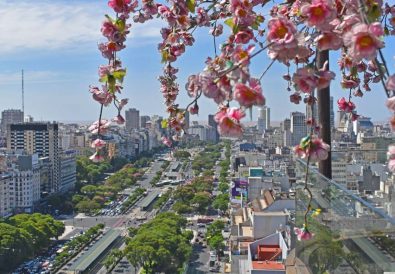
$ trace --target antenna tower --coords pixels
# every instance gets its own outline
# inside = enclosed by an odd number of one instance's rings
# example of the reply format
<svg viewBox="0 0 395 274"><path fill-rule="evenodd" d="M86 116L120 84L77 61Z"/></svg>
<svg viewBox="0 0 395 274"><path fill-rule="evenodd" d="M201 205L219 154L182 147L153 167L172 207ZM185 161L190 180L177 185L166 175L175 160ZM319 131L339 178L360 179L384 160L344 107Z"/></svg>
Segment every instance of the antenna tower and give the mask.
<svg viewBox="0 0 395 274"><path fill-rule="evenodd" d="M24 115L24 71L22 68L22 111Z"/></svg>

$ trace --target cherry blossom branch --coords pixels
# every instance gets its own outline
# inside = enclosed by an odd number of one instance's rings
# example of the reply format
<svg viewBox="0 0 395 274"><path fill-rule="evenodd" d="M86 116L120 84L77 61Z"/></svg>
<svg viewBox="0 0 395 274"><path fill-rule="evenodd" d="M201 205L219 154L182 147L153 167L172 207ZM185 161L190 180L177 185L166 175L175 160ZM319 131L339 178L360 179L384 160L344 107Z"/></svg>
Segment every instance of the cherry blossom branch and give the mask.
<svg viewBox="0 0 395 274"><path fill-rule="evenodd" d="M264 72L263 70L263 72L259 78L259 80L261 80L271 67L274 63L276 61L276 57L275 59L272 59L271 63L269 65L265 70Z"/></svg>
<svg viewBox="0 0 395 274"><path fill-rule="evenodd" d="M217 77L216 82L218 82L220 78L221 78L231 72L239 68L243 65L243 63L242 61L234 65L230 68L225 70L226 71L221 72L221 74ZM249 57L250 60L265 50L273 44L274 43L270 43L260 49Z"/></svg>

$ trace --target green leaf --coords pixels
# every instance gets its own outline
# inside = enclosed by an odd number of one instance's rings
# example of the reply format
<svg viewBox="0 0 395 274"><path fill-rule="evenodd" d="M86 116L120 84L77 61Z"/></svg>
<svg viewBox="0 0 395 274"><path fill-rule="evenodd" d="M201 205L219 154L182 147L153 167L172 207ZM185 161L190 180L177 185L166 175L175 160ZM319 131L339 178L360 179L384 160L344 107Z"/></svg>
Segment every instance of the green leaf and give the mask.
<svg viewBox="0 0 395 274"><path fill-rule="evenodd" d="M101 82L107 82L108 80L108 75L106 75L102 77L98 80Z"/></svg>
<svg viewBox="0 0 395 274"><path fill-rule="evenodd" d="M226 69L229 69L233 67L233 62L228 60L227 62L226 60Z"/></svg>
<svg viewBox="0 0 395 274"><path fill-rule="evenodd" d="M165 119L161 121L161 127L164 129L168 127L168 123L167 119Z"/></svg>
<svg viewBox="0 0 395 274"><path fill-rule="evenodd" d="M251 26L254 30L258 30L259 24L255 22L255 24L254 22L252 26Z"/></svg>
<svg viewBox="0 0 395 274"><path fill-rule="evenodd" d="M118 19L117 19L115 23L116 26L119 31L122 32L125 30L125 25L126 25L124 20Z"/></svg>
<svg viewBox="0 0 395 274"><path fill-rule="evenodd" d="M108 88L111 93L114 93L115 92L115 88L116 80L113 76L114 75L108 75Z"/></svg>
<svg viewBox="0 0 395 274"><path fill-rule="evenodd" d="M126 70L125 69L121 69L119 70L118 70L113 73L113 77L121 82L122 82L124 77L125 77L126 73Z"/></svg>
<svg viewBox="0 0 395 274"><path fill-rule="evenodd" d="M195 5L195 0L186 0L186 4L188 9L191 13L195 13L195 9L196 3Z"/></svg>
<svg viewBox="0 0 395 274"><path fill-rule="evenodd" d="M223 22L230 27L232 29L233 29L235 25L234 26L233 18L229 18Z"/></svg>
<svg viewBox="0 0 395 274"><path fill-rule="evenodd" d="M166 49L164 50L162 50L161 53L162 58L161 63L166 63L168 59L168 53Z"/></svg>
<svg viewBox="0 0 395 274"><path fill-rule="evenodd" d="M350 69L350 74L354 76L357 76L358 74L357 68L358 67L354 66Z"/></svg>
<svg viewBox="0 0 395 274"><path fill-rule="evenodd" d="M105 17L112 22L114 22L114 19L113 19L108 15L106 13Z"/></svg>

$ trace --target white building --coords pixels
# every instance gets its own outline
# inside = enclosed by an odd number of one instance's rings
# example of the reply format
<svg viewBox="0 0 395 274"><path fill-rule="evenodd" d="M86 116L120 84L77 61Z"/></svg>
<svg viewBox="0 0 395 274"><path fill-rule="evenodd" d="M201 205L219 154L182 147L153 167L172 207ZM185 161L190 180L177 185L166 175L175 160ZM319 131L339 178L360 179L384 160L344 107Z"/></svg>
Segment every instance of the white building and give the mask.
<svg viewBox="0 0 395 274"><path fill-rule="evenodd" d="M68 150L62 152L60 158L60 184L59 191L62 192L67 192L65 191L73 190L76 182L76 154L74 150Z"/></svg>
<svg viewBox="0 0 395 274"><path fill-rule="evenodd" d="M32 155L15 155L14 159L9 170L12 175L13 180L9 182L9 196L10 206L14 212L22 212L29 213L33 212L34 207L35 203L39 202L40 198L40 168L37 153Z"/></svg>
<svg viewBox="0 0 395 274"><path fill-rule="evenodd" d="M266 107L268 106L264 106L258 109L258 121L257 126L259 133L263 133L266 129L270 128L270 108Z"/></svg>
<svg viewBox="0 0 395 274"><path fill-rule="evenodd" d="M291 123L292 141L292 145L296 145L299 144L301 139L307 135L307 130L306 123L305 114L304 114L300 112L292 112L290 117Z"/></svg>
<svg viewBox="0 0 395 274"><path fill-rule="evenodd" d="M9 192L10 185L12 186L13 179L12 174L8 173L0 173L0 217L7 217L11 215L12 213L12 209L10 203L10 196L9 198L10 190Z"/></svg>

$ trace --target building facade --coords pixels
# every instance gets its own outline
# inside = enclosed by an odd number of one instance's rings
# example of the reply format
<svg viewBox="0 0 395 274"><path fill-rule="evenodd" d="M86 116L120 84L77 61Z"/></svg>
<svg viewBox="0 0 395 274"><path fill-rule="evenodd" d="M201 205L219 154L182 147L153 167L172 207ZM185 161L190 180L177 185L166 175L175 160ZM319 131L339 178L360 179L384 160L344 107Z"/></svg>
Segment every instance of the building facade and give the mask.
<svg viewBox="0 0 395 274"><path fill-rule="evenodd" d="M71 191L69 190L75 189L74 188L76 181L76 152L73 150L65 150L67 151L63 151L60 155L60 182L59 191L62 192Z"/></svg>
<svg viewBox="0 0 395 274"><path fill-rule="evenodd" d="M131 131L135 129L137 130L140 129L140 114L139 110L135 109L136 108L132 108L130 109L125 111L125 126L127 131Z"/></svg>
<svg viewBox="0 0 395 274"><path fill-rule="evenodd" d="M263 133L266 129L270 128L270 108L266 107L268 106L264 106L258 109L258 117L257 128L259 132L259 133Z"/></svg>
<svg viewBox="0 0 395 274"><path fill-rule="evenodd" d="M28 155L36 154L40 157L48 157L52 167L52 176L49 188L50 192L53 193L60 191L60 154L58 134L58 123L23 123L21 124L12 124L8 125L7 136L7 150L12 151L25 151Z"/></svg>
<svg viewBox="0 0 395 274"><path fill-rule="evenodd" d="M292 145L296 145L299 144L300 140L307 135L306 119L305 114L304 114L300 112L292 112L290 117L291 123L290 128L291 126L292 138Z"/></svg>
<svg viewBox="0 0 395 274"><path fill-rule="evenodd" d="M5 134L7 130L7 126L10 124L14 124L23 123L24 121L24 114L21 110L13 109L10 109L2 111L1 122L1 131Z"/></svg>

